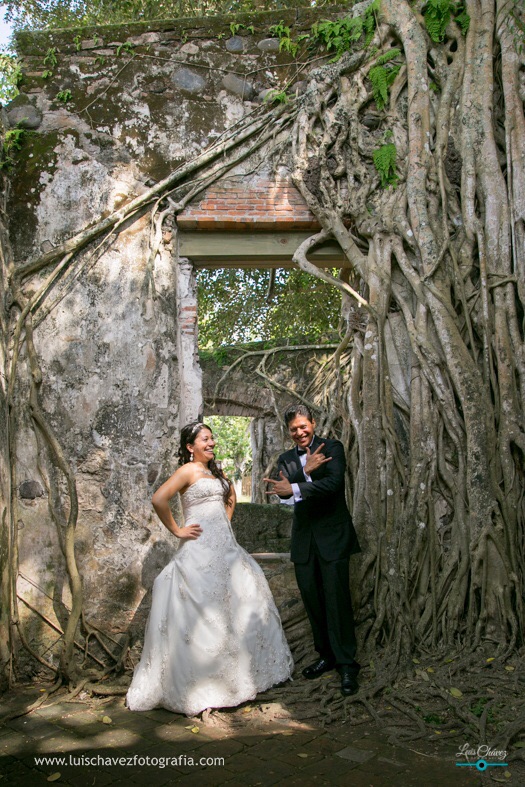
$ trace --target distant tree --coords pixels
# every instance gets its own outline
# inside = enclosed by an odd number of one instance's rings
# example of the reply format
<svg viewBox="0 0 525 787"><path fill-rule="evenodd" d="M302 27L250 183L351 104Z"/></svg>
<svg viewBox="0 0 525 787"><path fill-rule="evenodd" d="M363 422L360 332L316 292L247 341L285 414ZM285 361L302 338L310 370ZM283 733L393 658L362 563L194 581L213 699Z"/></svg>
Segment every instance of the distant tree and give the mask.
<svg viewBox="0 0 525 787"><path fill-rule="evenodd" d="M204 421L212 428L217 443L215 454L217 459L221 462L222 467L227 477L234 481L238 481L251 470L252 455L250 433L250 418L230 416L207 416Z"/></svg>
<svg viewBox="0 0 525 787"><path fill-rule="evenodd" d="M209 16L215 14L285 9L297 7L321 6L329 3L323 2L313 3L307 0L239 0L162 0L9 0L4 4L7 19L13 22L16 29L25 28L37 29L48 28L59 28L83 25L99 25L166 18Z"/></svg>

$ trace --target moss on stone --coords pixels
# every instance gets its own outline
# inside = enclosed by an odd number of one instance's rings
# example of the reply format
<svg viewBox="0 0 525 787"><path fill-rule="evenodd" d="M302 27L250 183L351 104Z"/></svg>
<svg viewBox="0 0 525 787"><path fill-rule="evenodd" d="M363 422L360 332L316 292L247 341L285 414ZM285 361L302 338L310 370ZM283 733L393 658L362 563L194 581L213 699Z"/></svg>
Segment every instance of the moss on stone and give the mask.
<svg viewBox="0 0 525 787"><path fill-rule="evenodd" d="M270 27L282 21L286 25L298 31L302 31L318 19L332 16L346 10L343 6L338 5L320 9L306 9L302 8L252 13L246 12L229 15L218 15L199 18L193 17L163 20L150 20L117 25L83 26L45 31L18 31L15 35L15 49L23 57L46 52L48 48L54 46L65 52L77 52L74 37L80 36L83 41L93 39L95 35L107 44L116 41L123 42L145 33L172 32L177 39L186 40L190 38L216 38L220 35L231 34L230 26L232 23L242 25L246 28L253 25L256 34L267 35ZM239 28L239 34L244 33L243 28Z"/></svg>

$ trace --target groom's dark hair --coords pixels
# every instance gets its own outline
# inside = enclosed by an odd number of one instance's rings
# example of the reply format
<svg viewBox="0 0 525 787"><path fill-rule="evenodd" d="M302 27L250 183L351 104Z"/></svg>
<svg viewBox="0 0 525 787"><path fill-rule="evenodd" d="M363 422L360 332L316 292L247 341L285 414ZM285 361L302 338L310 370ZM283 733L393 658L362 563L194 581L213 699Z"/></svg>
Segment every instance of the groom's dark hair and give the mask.
<svg viewBox="0 0 525 787"><path fill-rule="evenodd" d="M307 418L312 423L314 419L311 411L306 405L302 404L295 404L289 406L285 411L283 416L286 427L293 420L298 416L302 416Z"/></svg>

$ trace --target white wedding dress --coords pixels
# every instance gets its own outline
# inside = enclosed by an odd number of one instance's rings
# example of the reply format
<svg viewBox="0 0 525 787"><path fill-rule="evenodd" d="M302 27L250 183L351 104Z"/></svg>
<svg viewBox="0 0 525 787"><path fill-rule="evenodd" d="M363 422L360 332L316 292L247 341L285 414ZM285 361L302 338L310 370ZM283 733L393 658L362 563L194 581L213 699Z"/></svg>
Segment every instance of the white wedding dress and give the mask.
<svg viewBox="0 0 525 787"><path fill-rule="evenodd" d="M293 662L270 589L259 565L236 541L224 506L221 482L215 478L200 478L181 495L185 524L200 524L203 532L197 539L182 541L174 557L154 581L151 610L146 629L142 655L127 694L127 705L131 710L142 711L158 707L192 716L209 707L230 707L255 698L256 694L290 678L293 668Z"/></svg>

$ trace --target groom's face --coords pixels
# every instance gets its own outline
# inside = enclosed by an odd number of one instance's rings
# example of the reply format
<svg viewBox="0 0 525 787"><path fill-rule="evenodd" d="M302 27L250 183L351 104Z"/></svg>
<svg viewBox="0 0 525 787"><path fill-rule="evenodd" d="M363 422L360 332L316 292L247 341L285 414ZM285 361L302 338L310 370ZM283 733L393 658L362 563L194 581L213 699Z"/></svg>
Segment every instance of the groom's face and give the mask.
<svg viewBox="0 0 525 787"><path fill-rule="evenodd" d="M309 446L313 438L315 429L315 420L310 421L306 416L299 415L289 422L288 426L289 434L296 445L303 450Z"/></svg>

